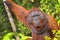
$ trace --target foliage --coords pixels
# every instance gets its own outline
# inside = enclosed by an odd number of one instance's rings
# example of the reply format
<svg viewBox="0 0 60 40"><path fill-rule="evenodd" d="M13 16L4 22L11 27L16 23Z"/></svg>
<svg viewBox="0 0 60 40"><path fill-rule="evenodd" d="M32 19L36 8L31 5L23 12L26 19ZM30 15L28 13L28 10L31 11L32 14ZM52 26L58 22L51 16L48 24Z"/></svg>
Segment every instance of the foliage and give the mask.
<svg viewBox="0 0 60 40"><path fill-rule="evenodd" d="M12 33L9 33L5 35L4 35L2 40L10 40L11 37L15 35L11 32Z"/></svg>
<svg viewBox="0 0 60 40"><path fill-rule="evenodd" d="M43 37L46 39L44 40L51 40L51 38L47 36Z"/></svg>
<svg viewBox="0 0 60 40"><path fill-rule="evenodd" d="M10 25L6 12L4 8L2 0L0 0L0 40L2 40L2 37L7 33L11 31L12 31Z"/></svg>
<svg viewBox="0 0 60 40"><path fill-rule="evenodd" d="M34 0L34 2L31 2L31 0L13 0L14 2L17 3L18 5L20 5L26 8L26 9L28 9L28 10L31 9L32 7L36 7L37 6L37 3L39 6L41 11L43 11L46 12L47 14L51 14L53 17L56 18L57 21L58 21L58 24L60 24L60 0ZM7 35L8 36L7 34L10 34L10 32L12 32L12 28L11 28L10 22L9 23L8 17L6 13L2 0L0 0L0 40L2 40ZM30 31L28 30L28 28L26 28L26 26L23 23L17 21L17 19L15 18L15 16L13 15L14 20L17 27L17 31L18 33L22 33L23 35L31 36L31 34ZM57 37L54 38L54 40L56 40L59 39L60 36L60 32L56 33L56 35ZM55 31L53 32L55 34ZM22 37L21 39L23 39ZM28 31L27 31L28 30ZM12 34L11 34L12 35ZM59 34L59 35L58 35Z"/></svg>
<svg viewBox="0 0 60 40"><path fill-rule="evenodd" d="M15 33L11 32L9 33L5 35L4 35L2 40L15 40L14 35L14 34ZM26 40L28 38L32 38L30 36L26 36L20 33L18 33L18 37L19 35L21 39L19 40Z"/></svg>
<svg viewBox="0 0 60 40"><path fill-rule="evenodd" d="M57 33L56 30L52 30L52 31L55 36L52 40L60 40L60 31L59 29ZM45 36L45 39L47 40L51 40L51 38L47 36Z"/></svg>

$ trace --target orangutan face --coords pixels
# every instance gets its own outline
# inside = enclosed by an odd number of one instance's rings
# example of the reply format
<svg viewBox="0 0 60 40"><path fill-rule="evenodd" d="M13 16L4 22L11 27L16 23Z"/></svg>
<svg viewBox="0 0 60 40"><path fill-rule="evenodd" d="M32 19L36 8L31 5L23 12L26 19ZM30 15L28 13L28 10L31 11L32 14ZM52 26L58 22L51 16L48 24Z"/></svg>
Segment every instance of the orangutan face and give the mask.
<svg viewBox="0 0 60 40"><path fill-rule="evenodd" d="M30 12L30 14L28 16L28 22L37 29L40 30L40 28L42 28L44 21L45 17L44 14L39 11L32 11L34 12Z"/></svg>

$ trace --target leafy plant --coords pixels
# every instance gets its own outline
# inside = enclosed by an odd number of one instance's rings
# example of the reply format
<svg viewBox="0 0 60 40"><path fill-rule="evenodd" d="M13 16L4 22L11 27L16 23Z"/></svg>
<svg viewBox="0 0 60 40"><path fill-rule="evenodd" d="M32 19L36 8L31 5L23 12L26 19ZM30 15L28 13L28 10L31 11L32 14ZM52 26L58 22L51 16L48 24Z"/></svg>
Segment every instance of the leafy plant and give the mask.
<svg viewBox="0 0 60 40"><path fill-rule="evenodd" d="M2 37L4 38L1 40L15 40L14 35L14 34L15 33L11 32L9 33ZM20 36L20 40L26 40L28 38L32 38L30 36L26 36L20 33L18 33L18 36Z"/></svg>

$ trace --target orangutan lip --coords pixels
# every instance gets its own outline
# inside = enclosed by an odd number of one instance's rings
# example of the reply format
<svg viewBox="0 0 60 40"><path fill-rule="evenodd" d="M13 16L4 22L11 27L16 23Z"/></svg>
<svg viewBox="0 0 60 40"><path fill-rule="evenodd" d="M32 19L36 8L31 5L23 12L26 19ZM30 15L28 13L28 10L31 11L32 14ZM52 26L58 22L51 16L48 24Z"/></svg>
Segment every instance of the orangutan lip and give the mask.
<svg viewBox="0 0 60 40"><path fill-rule="evenodd" d="M35 27L38 28L40 28L40 26Z"/></svg>

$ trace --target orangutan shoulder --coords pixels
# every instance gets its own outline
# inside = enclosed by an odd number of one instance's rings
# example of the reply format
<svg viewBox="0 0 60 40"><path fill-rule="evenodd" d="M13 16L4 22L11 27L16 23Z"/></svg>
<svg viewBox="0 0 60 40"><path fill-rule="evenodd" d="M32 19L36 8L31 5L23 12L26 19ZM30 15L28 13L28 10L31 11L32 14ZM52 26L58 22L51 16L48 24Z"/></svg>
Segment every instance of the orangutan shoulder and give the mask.
<svg viewBox="0 0 60 40"><path fill-rule="evenodd" d="M58 25L57 21L54 17L49 14L47 14L48 18L48 24L50 29L53 29L58 30Z"/></svg>

